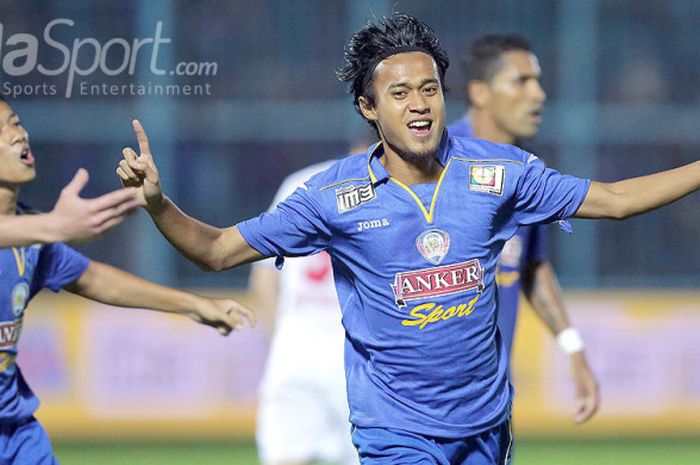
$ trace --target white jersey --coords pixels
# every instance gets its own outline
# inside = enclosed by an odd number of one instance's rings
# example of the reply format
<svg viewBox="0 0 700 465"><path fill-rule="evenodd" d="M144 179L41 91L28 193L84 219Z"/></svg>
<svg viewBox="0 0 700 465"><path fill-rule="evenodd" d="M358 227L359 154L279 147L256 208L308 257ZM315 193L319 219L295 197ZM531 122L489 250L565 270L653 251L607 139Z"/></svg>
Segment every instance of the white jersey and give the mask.
<svg viewBox="0 0 700 465"><path fill-rule="evenodd" d="M320 461L339 464L357 464L358 460L350 439L350 427L343 367L344 331L341 322L341 313L333 280L330 256L325 251L311 256L285 259L284 267L279 271L278 305L275 331L261 388L261 395L258 413L257 440L260 457L263 464ZM313 165L290 175L282 184L275 197L271 209L285 199L313 175L328 168L333 161ZM274 259L257 262L254 266L274 267Z"/></svg>
<svg viewBox="0 0 700 465"><path fill-rule="evenodd" d="M285 258L284 265L279 274L278 305L277 311L278 325L288 318L299 319L310 325L326 325L330 323L335 327L339 326L340 316L340 309L333 279L330 256L325 252L305 257ZM310 166L292 174L285 179L276 194L270 209L273 210L277 204L283 201L313 175L330 167L335 161L327 161ZM274 259L268 259L254 266L274 266Z"/></svg>

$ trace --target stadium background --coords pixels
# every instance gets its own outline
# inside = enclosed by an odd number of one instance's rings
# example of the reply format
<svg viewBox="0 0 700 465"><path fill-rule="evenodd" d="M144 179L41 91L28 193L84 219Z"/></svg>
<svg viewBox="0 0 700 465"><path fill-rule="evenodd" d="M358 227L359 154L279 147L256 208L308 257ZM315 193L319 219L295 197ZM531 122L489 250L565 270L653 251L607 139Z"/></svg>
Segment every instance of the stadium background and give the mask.
<svg viewBox="0 0 700 465"><path fill-rule="evenodd" d="M72 96L65 98L68 71L50 77L35 68L22 75L0 65L1 90L22 88L12 102L29 131L39 170L38 180L24 191L24 200L46 210L79 165L88 168L93 177L85 195L94 196L118 185L114 171L122 146L134 143L129 121L137 115L148 129L167 192L183 209L215 225L229 225L265 209L282 179L293 170L344 152L364 127L332 71L341 63L343 42L368 19L395 10L416 15L436 29L453 62L448 74L448 120L464 112L464 86L459 63L467 41L488 32L521 32L532 39L543 68L543 84L549 94L541 134L530 146L550 164L568 173L607 181L642 174L696 160L700 142L700 40L700 3L693 0L307 1L82 1L0 2L0 61L19 46L9 38L22 32L38 38L38 63L52 70L61 66L63 55L43 40L46 25L64 17L74 23L54 28L52 37L66 46L90 37L103 47L113 38L152 38L160 21L165 42L158 53L158 68L171 71L180 63L217 63L215 76L155 75L150 67L151 48L143 47L131 73L108 76L100 70L75 76ZM588 342L591 362L602 383L603 407L598 417L584 427L572 427L568 414L573 407L564 361L531 315L525 311L516 347L518 464L699 463L700 424L700 291L700 250L697 246L700 196L693 195L668 208L623 223L574 221L574 235L552 233L551 256L567 294L573 317ZM43 295L30 306L21 341L20 364L43 401L38 417L47 425L62 463L256 463L251 440L257 384L265 361L270 324L223 339L188 322L95 306L66 296ZM241 296L249 269L207 275L178 256L141 212L106 237L79 248L92 257L170 285ZM89 85L210 85L211 96L80 95L79 83ZM91 68L93 47L86 45L75 61L81 69ZM114 46L103 63L110 69L118 68L124 57ZM43 85L56 86L57 95L46 95Z"/></svg>

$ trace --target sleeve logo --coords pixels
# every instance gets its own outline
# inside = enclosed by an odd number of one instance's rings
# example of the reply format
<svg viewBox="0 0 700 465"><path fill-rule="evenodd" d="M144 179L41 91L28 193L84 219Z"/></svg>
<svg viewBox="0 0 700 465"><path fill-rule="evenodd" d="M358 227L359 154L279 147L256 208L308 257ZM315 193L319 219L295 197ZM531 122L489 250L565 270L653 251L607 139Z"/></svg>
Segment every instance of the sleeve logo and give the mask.
<svg viewBox="0 0 700 465"><path fill-rule="evenodd" d="M336 196L338 213L343 213L354 209L365 203L369 202L374 199L376 195L373 184L371 182L367 184L359 186L351 186L336 190Z"/></svg>
<svg viewBox="0 0 700 465"><path fill-rule="evenodd" d="M483 192L502 196L505 176L505 170L503 165L470 165L469 189L476 192Z"/></svg>

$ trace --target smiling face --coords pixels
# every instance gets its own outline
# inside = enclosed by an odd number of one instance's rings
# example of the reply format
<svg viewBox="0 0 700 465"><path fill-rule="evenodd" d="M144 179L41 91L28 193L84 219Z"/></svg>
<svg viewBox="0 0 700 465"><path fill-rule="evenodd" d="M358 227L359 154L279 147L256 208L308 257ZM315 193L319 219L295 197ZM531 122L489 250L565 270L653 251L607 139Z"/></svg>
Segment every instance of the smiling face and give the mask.
<svg viewBox="0 0 700 465"><path fill-rule="evenodd" d="M376 123L385 146L385 150L391 150L410 163L417 163L434 154L437 150L444 130L445 108L443 91L437 66L431 56L421 52L409 52L390 56L379 63L375 70L372 85L373 98L359 97L360 108L365 118Z"/></svg>
<svg viewBox="0 0 700 465"><path fill-rule="evenodd" d="M36 176L35 161L29 146L28 135L17 116L6 102L0 101L0 184L6 186L18 186L34 180Z"/></svg>
<svg viewBox="0 0 700 465"><path fill-rule="evenodd" d="M526 51L508 51L501 56L499 69L486 85L488 89L485 100L480 104L482 110L489 112L496 128L504 134L514 139L526 139L536 136L542 121L541 114L542 108L546 95L540 84L541 71L536 55Z"/></svg>

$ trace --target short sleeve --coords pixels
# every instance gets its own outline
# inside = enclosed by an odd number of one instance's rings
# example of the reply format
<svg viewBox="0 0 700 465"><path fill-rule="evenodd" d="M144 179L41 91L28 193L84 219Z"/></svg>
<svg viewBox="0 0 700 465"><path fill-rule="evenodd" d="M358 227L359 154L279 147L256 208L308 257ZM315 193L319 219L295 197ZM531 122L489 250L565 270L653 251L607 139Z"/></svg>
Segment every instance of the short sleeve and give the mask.
<svg viewBox="0 0 700 465"><path fill-rule="evenodd" d="M68 246L61 243L48 244L43 246L39 256L36 273L32 285L37 293L42 288L48 288L57 293L62 288L76 281L86 270L89 264L90 260L85 256Z"/></svg>
<svg viewBox="0 0 700 465"><path fill-rule="evenodd" d="M516 189L515 210L514 218L519 225L531 225L541 223L547 223L565 219L572 216L579 208L586 196L590 185L590 180L564 175L553 169L547 167L535 155L529 155L521 177L518 182Z"/></svg>
<svg viewBox="0 0 700 465"><path fill-rule="evenodd" d="M239 223L237 226L241 234L248 244L266 257L275 256L279 257L288 256L292 257L309 255L328 248L330 244L331 235L318 204L307 186L298 189L284 201L280 203L274 211L263 213L258 217Z"/></svg>

